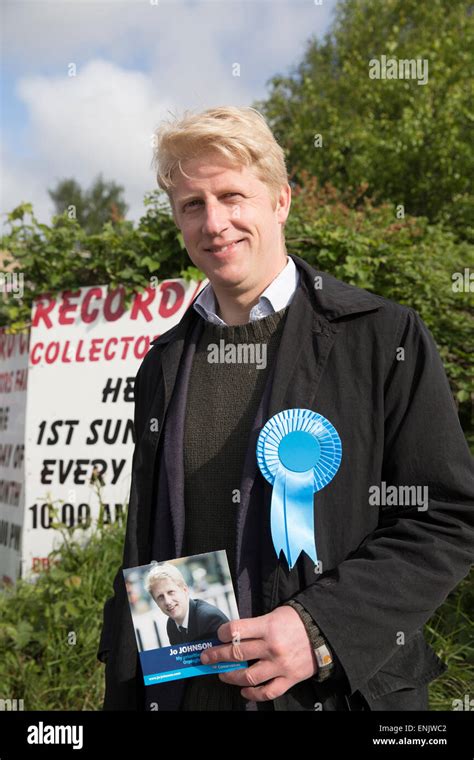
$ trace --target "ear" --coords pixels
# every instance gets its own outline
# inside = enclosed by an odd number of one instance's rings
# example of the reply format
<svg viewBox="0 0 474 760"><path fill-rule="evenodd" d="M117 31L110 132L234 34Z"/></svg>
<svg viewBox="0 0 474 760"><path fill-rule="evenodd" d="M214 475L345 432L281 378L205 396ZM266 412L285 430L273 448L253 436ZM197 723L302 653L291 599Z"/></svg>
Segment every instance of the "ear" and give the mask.
<svg viewBox="0 0 474 760"><path fill-rule="evenodd" d="M180 226L177 219L175 205L171 194L168 195L168 196L172 212L172 217L178 229L181 230Z"/></svg>
<svg viewBox="0 0 474 760"><path fill-rule="evenodd" d="M290 209L291 204L291 200L292 194L291 187L289 184L282 186L277 201L277 205L276 209L278 218L278 221L284 225L288 217Z"/></svg>

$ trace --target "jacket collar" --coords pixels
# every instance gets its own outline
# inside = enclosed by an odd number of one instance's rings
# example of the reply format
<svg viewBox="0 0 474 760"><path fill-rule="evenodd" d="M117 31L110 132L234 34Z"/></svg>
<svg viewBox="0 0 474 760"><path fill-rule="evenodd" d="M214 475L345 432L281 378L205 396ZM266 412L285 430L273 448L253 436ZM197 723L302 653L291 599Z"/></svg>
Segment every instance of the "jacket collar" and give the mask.
<svg viewBox="0 0 474 760"><path fill-rule="evenodd" d="M301 284L304 289L316 312L330 322L346 316L369 312L376 310L382 306L382 298L364 290L345 283L328 274L315 269L303 259L293 254L288 254L294 261L301 273ZM151 342L151 346L164 344L183 338L190 326L199 316L192 306L199 294L197 294L178 324Z"/></svg>
<svg viewBox="0 0 474 760"><path fill-rule="evenodd" d="M383 300L379 296L372 294L365 290L345 283L326 273L314 269L309 263L297 256L290 254L298 267L302 271L307 290L313 294L315 310L321 314L329 321L333 321L343 317L376 310L382 306Z"/></svg>

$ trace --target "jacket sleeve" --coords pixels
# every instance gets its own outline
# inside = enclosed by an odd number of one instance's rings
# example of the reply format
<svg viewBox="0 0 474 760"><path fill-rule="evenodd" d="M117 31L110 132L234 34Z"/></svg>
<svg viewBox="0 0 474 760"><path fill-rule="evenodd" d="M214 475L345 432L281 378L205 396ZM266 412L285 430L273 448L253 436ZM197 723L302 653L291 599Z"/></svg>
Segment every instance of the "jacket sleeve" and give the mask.
<svg viewBox="0 0 474 760"><path fill-rule="evenodd" d="M294 600L290 598L284 605L290 606L297 612L301 619L313 649L314 650L324 645L326 648L331 659L330 664L326 665L322 672L318 662L317 670L312 677L316 682L322 682L334 675L335 667L335 655L331 652L327 641L322 635L320 630L316 623L302 606Z"/></svg>
<svg viewBox="0 0 474 760"><path fill-rule="evenodd" d="M385 381L385 440L381 480L387 484L405 486L415 485L428 487L428 508L413 506L384 507L380 509L377 528L336 568L323 574L317 581L293 596L318 623L331 648L336 653L348 678L352 693L361 687L396 653L401 641L410 639L427 621L455 587L468 574L474 555L474 472L473 461L461 428L450 388L433 338L417 313L411 309L403 309L395 345L404 348L404 360L395 360Z"/></svg>
<svg viewBox="0 0 474 760"><path fill-rule="evenodd" d="M106 662L108 653L112 647L112 636L117 584L124 582L122 573L123 565L121 565L116 574L113 583L115 594L107 599L104 605L103 612L103 621L98 650L97 657L101 662ZM135 471L134 464L139 437L143 428L141 417L139 410L139 378L142 365L141 365L135 378L134 389L134 419L135 445L132 466L132 478Z"/></svg>

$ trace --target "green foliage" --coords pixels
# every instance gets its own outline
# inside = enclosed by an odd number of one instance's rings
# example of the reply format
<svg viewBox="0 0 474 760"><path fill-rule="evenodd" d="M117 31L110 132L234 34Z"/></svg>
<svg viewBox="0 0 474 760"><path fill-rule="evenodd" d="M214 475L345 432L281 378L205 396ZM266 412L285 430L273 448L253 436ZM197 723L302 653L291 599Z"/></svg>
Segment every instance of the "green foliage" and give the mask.
<svg viewBox="0 0 474 760"><path fill-rule="evenodd" d="M132 294L149 286L151 277L156 276L161 280L176 277L191 279L198 273L196 269L188 266L189 261L182 237L175 225L166 202L159 190L147 194L144 200L147 210L135 229L133 222L124 220L114 223L106 222L100 233L89 235L76 220L68 218L67 213L53 217L53 225L40 224L35 218L31 204L23 203L7 215L8 233L2 237L1 246L16 261L15 270L24 273L25 285L23 299L0 298L0 325L8 325L13 332L29 326L33 300L42 294L56 294L63 290L75 291L82 286L107 284L111 289L122 287L126 296L126 304L130 303Z"/></svg>
<svg viewBox="0 0 474 760"><path fill-rule="evenodd" d="M104 681L104 667L96 658L101 627L104 601L111 595L113 579L121 563L125 530L117 524L96 527L88 542L84 542L79 529L60 529L64 542L61 547L50 555L51 565L49 570L41 572L35 582L20 579L14 587L0 592L0 699L24 699L24 710L99 710L103 701Z"/></svg>
<svg viewBox="0 0 474 760"><path fill-rule="evenodd" d="M122 197L124 188L113 182L105 182L100 174L92 183L89 190L83 191L78 182L74 178L61 180L54 189L47 191L54 202L57 217L74 207L74 215L81 227L90 234L99 233L106 222L114 223L124 218L128 208Z"/></svg>
<svg viewBox="0 0 474 760"><path fill-rule="evenodd" d="M302 169L317 176L323 186L328 180L342 191L365 184L367 195L378 201L388 200L395 204L404 204L407 213L450 224L457 236L474 239L474 202L470 181L474 174L474 153L472 149L474 19L469 0L432 0L428 3L409 0L347 0L338 5L334 26L321 44L315 37L310 40L302 60L287 76L277 75L270 80L270 95L253 105L265 115L279 142L285 147L288 165L296 180L300 182ZM373 79L369 77L369 61L383 55L400 59L428 59L428 82L424 86L413 79ZM323 147L315 147L315 135L322 135Z"/></svg>

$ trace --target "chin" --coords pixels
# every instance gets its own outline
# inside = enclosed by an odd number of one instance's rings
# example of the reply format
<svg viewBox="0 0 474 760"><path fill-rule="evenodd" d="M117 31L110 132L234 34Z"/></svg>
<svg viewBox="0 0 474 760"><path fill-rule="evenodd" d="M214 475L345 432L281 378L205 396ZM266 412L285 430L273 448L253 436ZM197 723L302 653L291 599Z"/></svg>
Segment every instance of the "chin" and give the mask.
<svg viewBox="0 0 474 760"><path fill-rule="evenodd" d="M238 284L244 280L248 275L249 269L249 265L247 261L243 262L224 262L217 264L211 268L208 267L207 275L209 280L216 279L223 283L234 284Z"/></svg>

